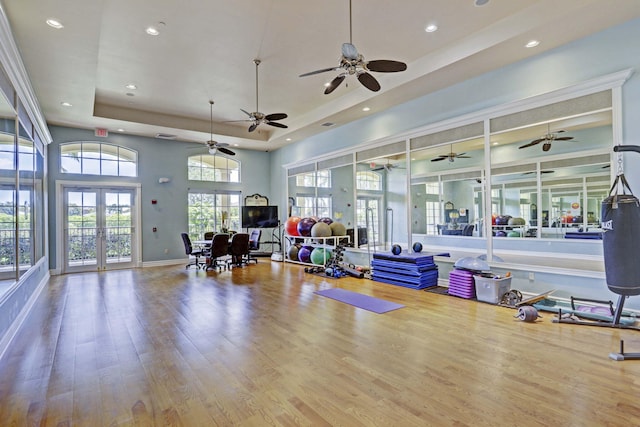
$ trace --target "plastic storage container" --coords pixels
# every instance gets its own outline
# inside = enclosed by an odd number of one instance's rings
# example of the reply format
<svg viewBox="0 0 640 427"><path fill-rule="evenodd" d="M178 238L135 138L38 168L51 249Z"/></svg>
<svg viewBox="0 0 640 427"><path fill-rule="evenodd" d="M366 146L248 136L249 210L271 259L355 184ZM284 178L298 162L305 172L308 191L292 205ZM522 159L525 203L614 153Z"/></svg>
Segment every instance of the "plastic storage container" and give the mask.
<svg viewBox="0 0 640 427"><path fill-rule="evenodd" d="M498 304L500 301L503 295L509 291L511 286L511 277L507 277L498 279L474 275L475 286L477 299L480 301L487 302L493 304Z"/></svg>

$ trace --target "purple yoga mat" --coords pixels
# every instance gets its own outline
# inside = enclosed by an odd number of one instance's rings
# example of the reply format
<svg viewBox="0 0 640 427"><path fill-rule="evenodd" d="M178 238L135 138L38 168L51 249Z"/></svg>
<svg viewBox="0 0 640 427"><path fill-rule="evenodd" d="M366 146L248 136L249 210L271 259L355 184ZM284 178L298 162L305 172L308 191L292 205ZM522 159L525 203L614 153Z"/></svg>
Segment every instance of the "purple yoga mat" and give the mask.
<svg viewBox="0 0 640 427"><path fill-rule="evenodd" d="M327 290L316 291L315 293L350 305L380 314L405 307L403 305L350 291L338 288L325 289Z"/></svg>

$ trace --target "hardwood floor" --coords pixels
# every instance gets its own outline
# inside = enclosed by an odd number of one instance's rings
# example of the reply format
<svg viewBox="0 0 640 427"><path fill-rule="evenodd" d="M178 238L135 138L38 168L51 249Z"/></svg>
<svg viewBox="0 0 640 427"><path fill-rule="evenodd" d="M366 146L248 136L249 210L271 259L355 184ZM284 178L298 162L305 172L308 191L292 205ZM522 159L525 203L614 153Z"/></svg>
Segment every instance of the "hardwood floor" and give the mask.
<svg viewBox="0 0 640 427"><path fill-rule="evenodd" d="M571 426L640 425L640 361L614 362L607 357L624 338L627 351L640 351L640 331L553 324L550 314L534 324L515 320L513 310L467 300L352 278L331 279L305 274L301 266L260 260L258 264L219 273L187 270L179 266L57 276L53 277L0 364L0 422L4 426L299 426L535 426L566 425ZM314 294L318 289L339 287L407 305L402 309L378 315Z"/></svg>

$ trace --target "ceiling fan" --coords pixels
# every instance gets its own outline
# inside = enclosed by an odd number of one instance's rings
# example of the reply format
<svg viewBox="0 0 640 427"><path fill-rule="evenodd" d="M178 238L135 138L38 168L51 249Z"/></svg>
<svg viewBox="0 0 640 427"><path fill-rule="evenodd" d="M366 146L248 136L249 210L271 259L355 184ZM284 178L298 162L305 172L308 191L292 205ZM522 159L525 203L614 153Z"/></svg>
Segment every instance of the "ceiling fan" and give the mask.
<svg viewBox="0 0 640 427"><path fill-rule="evenodd" d="M574 137L566 136L557 136L557 134L565 132L564 130L560 130L553 133L551 133L550 128L550 124L548 124L548 129L547 133L541 137L530 142L529 143L519 147L520 149L525 148L533 146L543 142L543 151L546 152L551 149L551 143L554 141L566 141L574 139Z"/></svg>
<svg viewBox="0 0 640 427"><path fill-rule="evenodd" d="M330 67L302 74L298 77L304 77L330 71L340 71L340 74L331 81L325 89L324 94L330 94L344 81L347 75L356 75L361 84L370 90L375 92L379 91L381 87L378 82L368 71L387 73L405 71L408 66L403 62L388 60L379 60L365 61L363 55L358 52L356 48L352 43L352 9L350 0L349 3L349 14L350 42L342 44L342 53L339 65L336 67Z"/></svg>
<svg viewBox="0 0 640 427"><path fill-rule="evenodd" d="M259 111L258 104L259 97L258 96L258 67L261 62L259 59L254 59L254 63L256 68L256 110L250 113L243 109L240 110L249 116L249 118L244 120L238 120L235 122L242 121L252 122L248 129L249 132L253 132L260 124L264 123L268 125L280 128L287 128L289 127L276 121L285 119L289 116L284 113L263 114L263 113Z"/></svg>
<svg viewBox="0 0 640 427"><path fill-rule="evenodd" d="M441 161L446 159L450 162L455 162L453 161L457 158L471 158L470 156L464 155L467 153L454 153L451 145L451 149L450 153L443 155L439 155L438 157L431 159L432 162Z"/></svg>
<svg viewBox="0 0 640 427"><path fill-rule="evenodd" d="M384 170L388 172L392 169L397 168L399 168L397 164L390 163L388 160L387 163L383 164L376 164L375 162L371 162L370 165L370 170L373 171L379 171ZM403 169L405 168L401 168L399 169Z"/></svg>
<svg viewBox="0 0 640 427"><path fill-rule="evenodd" d="M209 154L215 155L219 151L222 153L233 156L236 153L227 148L228 144L226 143L221 143L213 140L213 108L214 100L209 100L210 108L210 139L206 143L208 147Z"/></svg>

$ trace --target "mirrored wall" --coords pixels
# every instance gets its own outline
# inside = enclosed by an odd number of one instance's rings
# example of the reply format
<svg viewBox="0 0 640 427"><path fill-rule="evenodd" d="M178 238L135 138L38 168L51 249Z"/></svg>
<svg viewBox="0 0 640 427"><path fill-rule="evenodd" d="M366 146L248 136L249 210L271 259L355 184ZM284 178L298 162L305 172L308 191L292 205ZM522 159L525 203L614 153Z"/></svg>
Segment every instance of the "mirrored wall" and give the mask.
<svg viewBox="0 0 640 427"><path fill-rule="evenodd" d="M44 185L44 145L34 130L34 127L28 115L18 106L18 115L4 95L0 95L0 297L11 289L24 274L39 260L45 256Z"/></svg>
<svg viewBox="0 0 640 427"><path fill-rule="evenodd" d="M503 113L488 112L483 119L461 120L454 125L433 126L437 130L315 162L288 169L288 196L294 207L293 214L303 217L309 215L338 217L352 228L362 228L365 237L356 242L356 248L365 244L376 249L388 249L393 242L407 248L416 240L430 247L457 247L481 253L505 250L522 253L543 250L543 245L534 242L575 242L578 253L594 253L593 244L601 245L600 204L607 195L613 172L611 162L614 142L612 89L572 98L529 108L520 106Z"/></svg>

